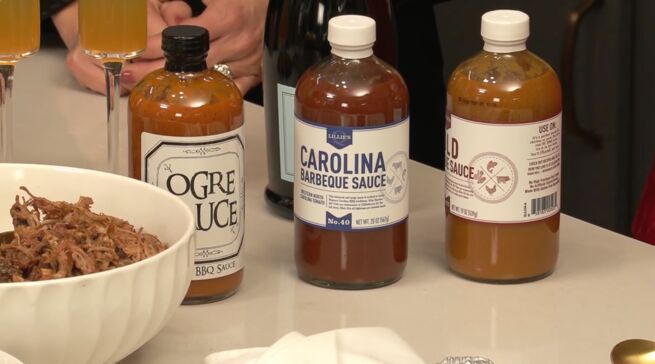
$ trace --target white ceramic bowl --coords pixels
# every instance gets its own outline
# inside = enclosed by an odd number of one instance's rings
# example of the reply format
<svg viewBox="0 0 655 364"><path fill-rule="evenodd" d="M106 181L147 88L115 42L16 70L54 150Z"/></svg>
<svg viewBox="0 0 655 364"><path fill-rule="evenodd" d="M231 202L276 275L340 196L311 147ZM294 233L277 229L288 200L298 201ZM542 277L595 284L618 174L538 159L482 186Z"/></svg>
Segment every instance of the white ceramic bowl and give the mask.
<svg viewBox="0 0 655 364"><path fill-rule="evenodd" d="M76 277L36 282L0 283L0 349L27 363L69 364L82 363L114 363L136 350L162 329L182 300L189 285L192 261L194 222L191 211L181 200L159 188L129 178L96 171L54 166L7 164L0 164L0 231L12 229L9 211L20 186L26 186L33 194L55 200L74 202L82 195L91 197L94 201L91 210L122 218L156 236L169 246L165 251L142 261L117 269Z"/></svg>

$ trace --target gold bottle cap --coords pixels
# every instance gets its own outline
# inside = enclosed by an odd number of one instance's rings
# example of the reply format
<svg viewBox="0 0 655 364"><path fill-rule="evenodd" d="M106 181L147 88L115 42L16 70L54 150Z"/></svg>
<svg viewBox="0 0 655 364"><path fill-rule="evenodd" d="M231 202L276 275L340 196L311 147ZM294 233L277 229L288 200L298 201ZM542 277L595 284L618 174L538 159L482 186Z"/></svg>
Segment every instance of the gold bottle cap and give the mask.
<svg viewBox="0 0 655 364"><path fill-rule="evenodd" d="M619 343L611 350L611 359L613 364L655 364L655 342L647 340L637 339L631 339Z"/></svg>

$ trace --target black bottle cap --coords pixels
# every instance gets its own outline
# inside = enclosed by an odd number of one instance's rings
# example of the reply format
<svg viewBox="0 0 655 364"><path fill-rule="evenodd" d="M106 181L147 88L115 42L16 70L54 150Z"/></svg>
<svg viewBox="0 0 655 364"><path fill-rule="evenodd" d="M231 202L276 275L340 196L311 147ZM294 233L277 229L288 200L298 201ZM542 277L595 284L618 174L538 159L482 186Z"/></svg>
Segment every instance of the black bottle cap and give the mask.
<svg viewBox="0 0 655 364"><path fill-rule="evenodd" d="M204 54L208 52L209 48L209 35L207 30L201 27L188 25L169 26L162 32L162 49L165 54L175 56L179 55Z"/></svg>

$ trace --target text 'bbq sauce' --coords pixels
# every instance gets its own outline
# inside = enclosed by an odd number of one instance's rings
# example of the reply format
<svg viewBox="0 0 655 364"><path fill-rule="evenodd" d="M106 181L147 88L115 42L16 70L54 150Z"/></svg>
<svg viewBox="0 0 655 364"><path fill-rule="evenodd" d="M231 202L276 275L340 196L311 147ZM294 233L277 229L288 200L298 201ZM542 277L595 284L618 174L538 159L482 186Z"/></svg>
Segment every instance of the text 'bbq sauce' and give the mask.
<svg viewBox="0 0 655 364"><path fill-rule="evenodd" d="M345 289L359 289L383 286L397 281L402 275L407 257L409 173L408 166L409 131L408 94L404 81L394 69L374 56L372 49L375 39L375 23L373 19L357 15L345 15L331 18L328 29L328 39L332 47L332 56L307 70L298 81L295 98L294 176L295 254L297 270L301 279L320 286Z"/></svg>
<svg viewBox="0 0 655 364"><path fill-rule="evenodd" d="M482 36L485 42L483 51L460 64L453 73L448 86L446 124L446 242L448 263L453 271L470 279L492 282L517 282L537 279L552 273L558 256L560 218L561 94L558 78L549 65L527 50L525 44L529 34L529 17L520 11L499 10L484 14L482 18Z"/></svg>
<svg viewBox="0 0 655 364"><path fill-rule="evenodd" d="M172 26L163 31L162 46L166 59L165 67L149 74L133 89L129 101L129 151L130 171L132 176L165 189L183 199L190 207L196 218L196 240L195 261L191 284L184 301L189 304L215 301L228 297L236 292L243 278L243 264L240 256L244 233L244 172L243 103L240 91L231 80L213 69L207 69L206 58L209 45L208 33L205 29L193 26Z"/></svg>

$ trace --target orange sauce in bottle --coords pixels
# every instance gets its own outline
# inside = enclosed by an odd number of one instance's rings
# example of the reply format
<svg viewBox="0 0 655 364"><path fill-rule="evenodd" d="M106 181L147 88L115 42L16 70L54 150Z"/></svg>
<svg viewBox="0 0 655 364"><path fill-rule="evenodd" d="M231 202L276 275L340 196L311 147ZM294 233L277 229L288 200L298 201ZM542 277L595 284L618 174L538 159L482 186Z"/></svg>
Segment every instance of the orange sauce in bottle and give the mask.
<svg viewBox="0 0 655 364"><path fill-rule="evenodd" d="M472 142L463 147L461 141L451 135L447 136L446 168L447 178L446 221L446 247L448 264L454 272L470 279L493 282L516 282L534 280L550 274L554 269L558 254L560 218L559 211L559 166L561 155L561 91L557 76L550 66L526 49L507 52L492 47L493 51L485 50L459 65L450 77L447 96L447 135L455 120L464 119L466 124L473 125L469 130L493 137L506 132L504 136L488 143L496 143L496 148L483 149L482 157L487 156L486 163L474 163L479 159L461 161L454 158L464 148L470 148ZM490 191L498 195L503 187L508 187L510 176L520 182L513 196L532 189L524 186L538 185L544 180L552 186L544 192L532 191L526 194L522 217L505 219L500 216L504 201L486 202L490 215L474 217L478 210L460 207L455 191L463 176L469 179L468 184L481 190L479 200L486 198ZM512 160L516 166L521 158L526 159L531 172L522 173L519 167L516 174L500 172L506 180L499 180L486 170L506 166L502 160ZM531 156L511 156L507 159L494 159L488 155L508 145L530 145ZM514 130L511 125L522 126L530 131L529 138L545 141L540 144L512 137ZM494 125L504 131L492 135L482 128ZM466 168L471 168L471 176L466 177ZM548 145L548 149L539 149L540 145ZM552 195L546 191L556 191Z"/></svg>
<svg viewBox="0 0 655 364"><path fill-rule="evenodd" d="M337 226L327 227L308 222L303 217L305 202L299 195L300 191L316 191L302 176L314 172L309 166L301 173L299 166L305 164L310 157L304 152L298 152L299 148L317 149L319 155L324 149L331 155L331 161L336 161L335 153L344 157L338 163L353 165L351 150L352 146L341 149L330 146L317 146L308 141L298 129L300 121L296 121L296 134L295 207L296 211L295 228L295 255L298 274L304 280L319 286L344 289L359 289L383 286L394 282L401 278L407 260L407 246L408 224L406 215L395 223L375 229L355 230L357 208L340 210L341 214L352 213L352 229L341 229ZM400 75L388 65L374 56L352 59L333 54L330 58L309 69L299 80L296 91L295 111L297 119L305 121L321 128L337 127L339 131L353 131L353 146L358 142L358 130L369 128L374 129L408 121L408 92ZM318 194L325 196L327 203L344 191L356 195L351 189L356 173L346 173L350 185L334 193L319 189ZM399 131L397 138L404 141L407 150L408 136ZM366 150L377 153L380 147L373 146ZM404 167L408 167L405 149ZM387 170L393 167L387 162ZM387 176L386 183L391 183ZM385 154L388 162L390 156Z"/></svg>
<svg viewBox="0 0 655 364"><path fill-rule="evenodd" d="M129 101L129 156L131 176L160 186L179 196L189 204L196 217L196 261L191 283L183 303L189 304L211 302L229 297L237 291L243 279L243 268L239 258L243 235L243 161L242 157L243 141L239 133L243 124L243 104L241 94L235 84L221 73L207 68L205 61L208 44L206 31L200 27L168 27L164 32L163 39L167 62L165 68L150 73L132 91ZM216 245L230 254L218 253ZM220 148L228 152L221 155ZM239 231L232 235L229 230ZM144 141L150 143L146 148Z"/></svg>

